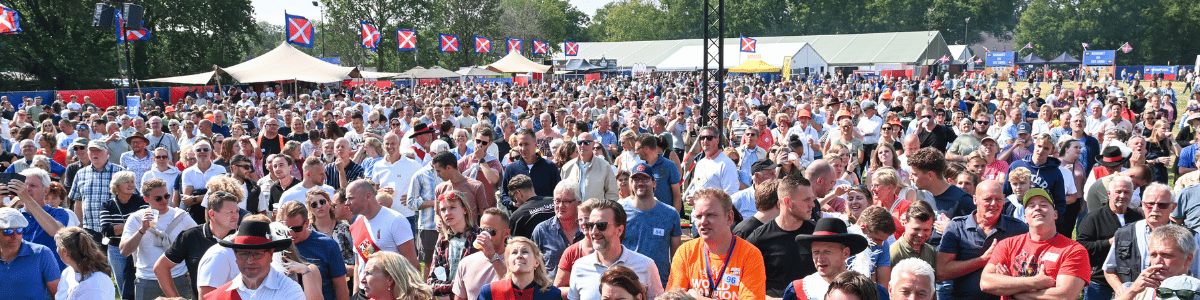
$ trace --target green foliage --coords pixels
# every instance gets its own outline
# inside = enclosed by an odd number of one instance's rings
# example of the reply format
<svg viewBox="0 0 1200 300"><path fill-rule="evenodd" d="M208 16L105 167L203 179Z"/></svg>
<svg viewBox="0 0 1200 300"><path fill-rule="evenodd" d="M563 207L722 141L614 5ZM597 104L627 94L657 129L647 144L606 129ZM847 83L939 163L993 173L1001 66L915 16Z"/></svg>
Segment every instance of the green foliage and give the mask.
<svg viewBox="0 0 1200 300"><path fill-rule="evenodd" d="M309 52L315 56L336 57L341 58L343 66L352 66L375 67L378 71L397 72L409 69L416 65L413 52L398 50L397 29L412 29L417 31L418 41L418 51L422 58L436 54L436 32L427 30L435 21L431 17L437 8L432 1L424 0L321 0L325 15L324 21L318 25L317 44ZM379 52L374 52L361 46L361 21L374 25L381 33L381 40L377 48Z"/></svg>
<svg viewBox="0 0 1200 300"><path fill-rule="evenodd" d="M588 27L593 39L597 41L624 41L655 40L664 38L663 23L668 13L659 9L654 3L642 0L628 0L619 2L612 2L597 10L592 25Z"/></svg>
<svg viewBox="0 0 1200 300"><path fill-rule="evenodd" d="M1163 64L1187 64L1192 62L1200 51L1200 41L1192 37L1200 32L1200 2L1172 0L1095 0L1078 2L1058 0L1033 0L1020 18L1020 25L1016 33L1017 45L1034 42L1036 53L1044 57L1053 57L1064 51L1075 53L1082 51L1080 42L1089 42L1092 50L1113 50L1128 42L1135 48L1130 54L1117 53L1117 65Z"/></svg>
<svg viewBox="0 0 1200 300"><path fill-rule="evenodd" d="M33 77L34 81L22 81L11 78L0 78L0 89L84 89L113 87L112 79L124 78L125 47L116 45L116 31L114 27L102 28L92 27L92 14L96 1L62 0L55 1L33 0L14 0L5 4L21 13L23 33L0 37L0 55L11 58L0 63L3 70L26 73ZM144 21L152 36L151 40L128 43L135 79L141 79L194 73L211 70L213 65L229 65L243 60L258 26L252 21L252 9L248 0L179 1L157 0L138 1L145 8Z"/></svg>

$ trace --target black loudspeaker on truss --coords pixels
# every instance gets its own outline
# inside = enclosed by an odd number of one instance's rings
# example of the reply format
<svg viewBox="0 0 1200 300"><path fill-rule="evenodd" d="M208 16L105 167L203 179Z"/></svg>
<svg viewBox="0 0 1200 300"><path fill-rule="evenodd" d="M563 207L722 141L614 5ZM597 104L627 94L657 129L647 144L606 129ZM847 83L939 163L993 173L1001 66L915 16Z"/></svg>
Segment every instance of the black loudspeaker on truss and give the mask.
<svg viewBox="0 0 1200 300"><path fill-rule="evenodd" d="M114 18L114 8L106 4L102 3L96 3L95 8L93 19L93 26L98 27L112 27Z"/></svg>
<svg viewBox="0 0 1200 300"><path fill-rule="evenodd" d="M122 17L125 22L124 28L127 30L139 30L143 28L142 21L144 10L143 6L129 3L125 3L122 13L123 15Z"/></svg>

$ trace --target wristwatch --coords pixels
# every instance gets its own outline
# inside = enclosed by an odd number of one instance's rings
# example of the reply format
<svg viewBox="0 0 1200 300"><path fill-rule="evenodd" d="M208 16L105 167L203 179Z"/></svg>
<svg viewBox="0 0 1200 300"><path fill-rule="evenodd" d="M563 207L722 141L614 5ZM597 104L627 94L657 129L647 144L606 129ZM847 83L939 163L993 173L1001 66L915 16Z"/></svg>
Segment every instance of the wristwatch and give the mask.
<svg viewBox="0 0 1200 300"><path fill-rule="evenodd" d="M495 253L491 259L489 259L489 263L490 263L501 260L502 259L500 255L497 252L496 255Z"/></svg>

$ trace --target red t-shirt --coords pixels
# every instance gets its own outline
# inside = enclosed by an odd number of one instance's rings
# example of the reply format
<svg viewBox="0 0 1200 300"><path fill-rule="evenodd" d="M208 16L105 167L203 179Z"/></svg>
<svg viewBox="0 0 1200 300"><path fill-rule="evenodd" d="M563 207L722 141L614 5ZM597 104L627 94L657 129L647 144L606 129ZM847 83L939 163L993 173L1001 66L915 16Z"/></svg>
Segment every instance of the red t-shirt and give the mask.
<svg viewBox="0 0 1200 300"><path fill-rule="evenodd" d="M1074 276L1084 280L1085 284L1090 281L1091 267L1086 250L1081 244L1063 235L1059 234L1049 240L1041 242L1033 241L1030 234L1023 234L1002 240L996 246L987 264L1008 270L1008 274L1018 277L1032 277L1039 272L1056 279L1060 274ZM1003 296L1002 300L1012 300L1010 296Z"/></svg>
<svg viewBox="0 0 1200 300"><path fill-rule="evenodd" d="M767 131L760 131L756 145L765 149L770 149L776 142L773 135L768 129Z"/></svg>
<svg viewBox="0 0 1200 300"><path fill-rule="evenodd" d="M581 247L580 242L576 242L564 250L557 267L559 273L571 274L570 273L576 260L586 255ZM564 285L558 287L569 287L569 282L570 276L567 276L568 281Z"/></svg>

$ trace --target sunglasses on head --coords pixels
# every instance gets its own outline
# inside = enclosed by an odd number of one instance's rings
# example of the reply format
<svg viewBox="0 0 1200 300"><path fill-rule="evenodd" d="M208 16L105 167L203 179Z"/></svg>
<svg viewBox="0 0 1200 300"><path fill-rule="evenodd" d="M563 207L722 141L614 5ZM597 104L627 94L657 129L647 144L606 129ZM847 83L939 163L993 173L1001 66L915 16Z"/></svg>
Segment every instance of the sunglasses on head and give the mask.
<svg viewBox="0 0 1200 300"><path fill-rule="evenodd" d="M23 234L24 230L24 228L11 228L9 229L3 229L2 231L5 236L11 236L15 234Z"/></svg>
<svg viewBox="0 0 1200 300"><path fill-rule="evenodd" d="M599 231L604 231L606 230L608 226L608 222L607 222L601 221L603 222L584 222L583 224L583 228L589 230L593 229Z"/></svg>
<svg viewBox="0 0 1200 300"><path fill-rule="evenodd" d="M1177 290L1166 288L1160 287L1156 289L1157 296L1161 299L1167 299L1171 298L1175 296L1182 300L1192 300L1195 295L1195 291L1189 290Z"/></svg>

